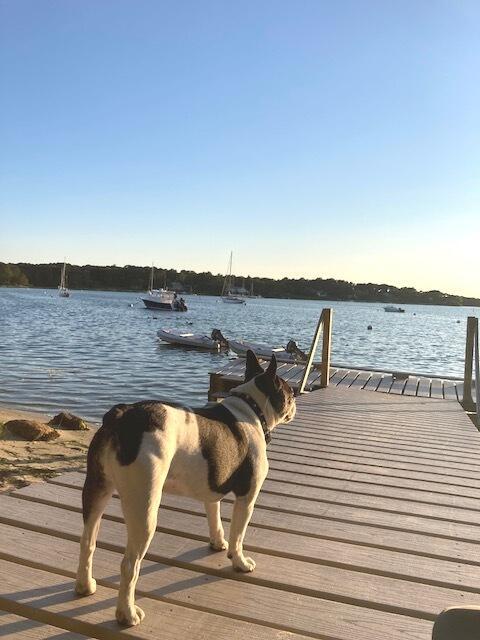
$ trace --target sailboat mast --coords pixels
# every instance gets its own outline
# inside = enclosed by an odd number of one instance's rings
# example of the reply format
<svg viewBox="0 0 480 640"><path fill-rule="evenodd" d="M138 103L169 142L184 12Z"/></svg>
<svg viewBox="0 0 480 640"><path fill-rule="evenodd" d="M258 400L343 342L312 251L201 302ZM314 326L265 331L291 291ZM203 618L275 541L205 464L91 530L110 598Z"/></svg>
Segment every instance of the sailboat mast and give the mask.
<svg viewBox="0 0 480 640"><path fill-rule="evenodd" d="M228 291L230 291L232 287L232 279L233 259L233 251L231 251L230 256L229 272Z"/></svg>
<svg viewBox="0 0 480 640"><path fill-rule="evenodd" d="M227 273L225 277L222 289L221 295L222 297L228 294L230 287L231 274L232 266L232 253L234 252L231 252L227 269Z"/></svg>
<svg viewBox="0 0 480 640"><path fill-rule="evenodd" d="M154 266L152 262L152 264L150 279L149 290L152 291L153 291L154 285Z"/></svg>

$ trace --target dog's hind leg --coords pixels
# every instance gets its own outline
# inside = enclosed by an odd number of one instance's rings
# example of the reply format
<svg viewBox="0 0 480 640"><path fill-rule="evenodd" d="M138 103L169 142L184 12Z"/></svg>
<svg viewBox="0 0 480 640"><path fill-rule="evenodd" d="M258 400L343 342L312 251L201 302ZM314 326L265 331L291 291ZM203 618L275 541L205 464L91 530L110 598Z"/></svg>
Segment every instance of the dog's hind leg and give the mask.
<svg viewBox="0 0 480 640"><path fill-rule="evenodd" d="M100 467L89 465L82 495L84 527L80 544L80 554L75 589L78 595L90 595L96 591L96 582L92 574L93 557L96 546L97 537L102 515L106 505L112 494L114 489L113 483L107 479Z"/></svg>
<svg viewBox="0 0 480 640"><path fill-rule="evenodd" d="M220 501L215 502L205 502L205 507L209 528L210 544L211 550L220 551L228 548L228 544L225 539L223 526L221 521L220 510Z"/></svg>
<svg viewBox="0 0 480 640"><path fill-rule="evenodd" d="M135 605L135 589L140 570L141 562L146 553L156 528L158 510L160 505L163 486L168 470L169 464L163 460L152 462L148 459L135 462L127 467L120 467L118 476L117 487L120 495L124 517L127 528L128 538L124 556L121 565L121 578L116 613L117 620L121 625L132 626L139 624L144 617L143 609Z"/></svg>

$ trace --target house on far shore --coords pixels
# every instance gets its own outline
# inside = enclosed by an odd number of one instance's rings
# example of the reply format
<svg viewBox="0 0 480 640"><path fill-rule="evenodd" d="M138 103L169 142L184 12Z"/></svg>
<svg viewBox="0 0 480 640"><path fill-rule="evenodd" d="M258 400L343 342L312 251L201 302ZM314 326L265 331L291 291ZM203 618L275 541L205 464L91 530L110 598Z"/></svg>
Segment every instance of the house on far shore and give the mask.
<svg viewBox="0 0 480 640"><path fill-rule="evenodd" d="M176 281L173 281L170 286L169 289L174 291L179 294L190 294L192 293L192 289L191 285L186 285L180 282Z"/></svg>

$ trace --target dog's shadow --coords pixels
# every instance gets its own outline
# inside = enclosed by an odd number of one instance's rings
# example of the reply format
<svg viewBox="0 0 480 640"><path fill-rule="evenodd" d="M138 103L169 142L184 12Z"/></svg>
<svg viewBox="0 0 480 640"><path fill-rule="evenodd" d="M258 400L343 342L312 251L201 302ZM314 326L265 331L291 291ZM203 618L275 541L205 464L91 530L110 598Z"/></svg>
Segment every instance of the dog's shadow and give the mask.
<svg viewBox="0 0 480 640"><path fill-rule="evenodd" d="M147 554L145 559L147 563L142 566L140 573L137 594L149 597L164 597L177 592L203 586L231 578L234 571L229 561L228 565L214 569L209 569L203 566L194 566L194 562L214 554L208 547L199 547L180 554L175 557L175 564L168 564L150 559ZM157 588L142 588L142 577L151 576L165 570L177 570L183 573L190 573L191 577L178 580L173 580L169 583ZM109 583L120 584L120 574L110 576L105 580Z"/></svg>

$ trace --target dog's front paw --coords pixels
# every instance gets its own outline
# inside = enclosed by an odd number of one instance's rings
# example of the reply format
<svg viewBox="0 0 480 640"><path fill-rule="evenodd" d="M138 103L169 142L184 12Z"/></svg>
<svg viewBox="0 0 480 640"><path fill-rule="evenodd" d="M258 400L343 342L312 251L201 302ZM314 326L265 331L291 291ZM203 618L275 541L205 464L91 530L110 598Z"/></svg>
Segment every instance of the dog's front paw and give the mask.
<svg viewBox="0 0 480 640"><path fill-rule="evenodd" d="M218 540L210 540L210 544L209 542L210 548L214 551L221 551L226 550L228 549L228 545L227 541L223 538L219 538Z"/></svg>
<svg viewBox="0 0 480 640"><path fill-rule="evenodd" d="M240 555L242 556L232 557L232 565L235 570L243 572L251 572L255 569L256 565L255 561L251 558Z"/></svg>
<svg viewBox="0 0 480 640"><path fill-rule="evenodd" d="M85 581L77 579L75 587L76 594L83 596L87 596L95 593L96 589L96 580L92 578Z"/></svg>
<svg viewBox="0 0 480 640"><path fill-rule="evenodd" d="M129 608L125 610L117 607L116 614L116 618L119 624L129 627L138 625L145 617L145 613L141 608L136 605L134 605L133 609Z"/></svg>

